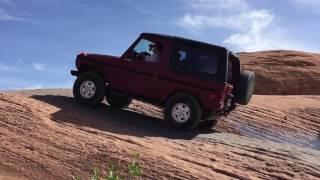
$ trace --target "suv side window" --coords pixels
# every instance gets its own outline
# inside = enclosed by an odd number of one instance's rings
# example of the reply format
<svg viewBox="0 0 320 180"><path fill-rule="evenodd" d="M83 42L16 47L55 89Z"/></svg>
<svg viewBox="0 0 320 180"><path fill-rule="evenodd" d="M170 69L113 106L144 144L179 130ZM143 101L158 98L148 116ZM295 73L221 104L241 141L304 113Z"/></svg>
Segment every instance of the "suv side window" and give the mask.
<svg viewBox="0 0 320 180"><path fill-rule="evenodd" d="M200 76L215 76L218 72L218 56L217 56L213 53L207 50L203 50L201 47L197 47L178 45L173 51L173 53L171 66L173 70L179 72L184 73L188 73L197 74Z"/></svg>
<svg viewBox="0 0 320 180"><path fill-rule="evenodd" d="M186 52L181 50L179 50L178 53L179 53L179 57L178 57L180 62L185 61L187 56Z"/></svg>
<svg viewBox="0 0 320 180"><path fill-rule="evenodd" d="M218 63L217 58L213 57L214 56L203 55L199 55L197 61L197 70L198 72L210 75L215 75L217 72L217 65Z"/></svg>
<svg viewBox="0 0 320 180"><path fill-rule="evenodd" d="M192 53L191 49L187 47L179 47L181 48L176 48L173 52L172 62L171 65L174 70L178 72L185 73L190 73L193 71L194 63L193 56L194 58L194 53Z"/></svg>

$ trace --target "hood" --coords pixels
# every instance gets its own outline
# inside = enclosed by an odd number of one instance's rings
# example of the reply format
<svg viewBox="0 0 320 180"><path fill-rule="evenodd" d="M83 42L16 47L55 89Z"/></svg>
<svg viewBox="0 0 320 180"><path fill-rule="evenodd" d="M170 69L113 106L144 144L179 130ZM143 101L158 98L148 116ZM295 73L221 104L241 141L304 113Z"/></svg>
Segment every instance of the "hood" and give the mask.
<svg viewBox="0 0 320 180"><path fill-rule="evenodd" d="M96 54L84 53L80 53L82 54L77 55L76 62L76 67L79 67L81 64L86 63L91 63L108 64L118 64L120 59L120 57L108 55Z"/></svg>

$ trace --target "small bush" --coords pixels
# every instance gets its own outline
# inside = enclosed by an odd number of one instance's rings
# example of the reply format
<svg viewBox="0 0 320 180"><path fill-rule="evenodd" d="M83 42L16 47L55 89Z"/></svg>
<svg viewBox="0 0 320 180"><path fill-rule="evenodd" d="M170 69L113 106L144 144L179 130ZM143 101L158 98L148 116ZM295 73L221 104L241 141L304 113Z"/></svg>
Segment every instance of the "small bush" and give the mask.
<svg viewBox="0 0 320 180"><path fill-rule="evenodd" d="M138 160L139 160L139 154L136 154L133 158L131 162L128 166L129 173L128 171L129 177L139 177L141 176L141 172Z"/></svg>
<svg viewBox="0 0 320 180"><path fill-rule="evenodd" d="M111 163L110 168L107 172L108 172L108 174L104 176L102 175L99 169L95 168L93 171L93 176L92 174L91 180L99 180L103 179L108 180L125 180L126 178L121 176L118 170L117 166L116 166L112 164ZM127 171L125 176L129 179L133 179L141 177L142 174L141 169L139 163L139 154L136 154L131 160L127 167ZM73 180L81 180L82 178L78 176L73 176Z"/></svg>

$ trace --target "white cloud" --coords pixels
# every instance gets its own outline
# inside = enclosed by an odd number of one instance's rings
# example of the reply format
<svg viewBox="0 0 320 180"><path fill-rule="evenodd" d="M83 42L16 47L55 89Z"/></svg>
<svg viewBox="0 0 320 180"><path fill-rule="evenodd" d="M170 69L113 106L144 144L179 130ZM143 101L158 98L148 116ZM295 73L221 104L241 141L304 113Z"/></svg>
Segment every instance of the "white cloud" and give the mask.
<svg viewBox="0 0 320 180"><path fill-rule="evenodd" d="M19 67L14 65L9 65L3 64L1 61L0 64L0 71L5 72L3 71L7 72L10 71L10 72L14 71L18 71L19 69Z"/></svg>
<svg viewBox="0 0 320 180"><path fill-rule="evenodd" d="M193 9L197 11L210 11L214 10L233 11L243 11L247 9L248 9L248 4L243 0L183 0L186 2L184 2L188 7Z"/></svg>
<svg viewBox="0 0 320 180"><path fill-rule="evenodd" d="M36 62L31 64L27 64L27 66L22 59L19 59L9 64L7 63L2 63L0 60L0 73L3 72L32 72L35 70L39 71L39 73L45 71L46 73L57 74L57 75L60 74L60 75L69 73L69 67L65 65L62 65L56 66L53 68L48 68L48 65L47 65L43 63Z"/></svg>
<svg viewBox="0 0 320 180"><path fill-rule="evenodd" d="M34 85L26 87L18 88L17 89L17 90L22 89L30 90L35 89L43 89L43 85L39 84L38 85Z"/></svg>
<svg viewBox="0 0 320 180"><path fill-rule="evenodd" d="M50 88L48 89L57 88L72 88L74 81L72 80L64 80L61 82L54 82L44 83L38 82L38 85L36 82L30 83L30 81L28 85L21 85L16 88L13 88L18 90L21 89L41 89Z"/></svg>
<svg viewBox="0 0 320 180"><path fill-rule="evenodd" d="M293 4L296 5L299 9L304 8L306 12L311 13L316 13L316 14L320 13L320 0L290 0L291 3L295 3Z"/></svg>
<svg viewBox="0 0 320 180"><path fill-rule="evenodd" d="M272 50L276 50L280 49L285 50L303 50L305 51L316 52L320 50L312 47L310 47L296 40L291 39L286 37L286 34L287 30L278 28L273 30L269 30L265 32L257 33L256 34L251 32L232 34L222 42L237 49L237 51L247 51L251 52L253 51ZM264 35L259 35L262 34Z"/></svg>
<svg viewBox="0 0 320 180"><path fill-rule="evenodd" d="M29 89L35 89L54 88L72 88L73 82L74 82L72 78L70 77L69 77L55 81L50 81L50 82L42 80L37 80L23 77L12 75L7 77L3 76L0 76L0 90L10 90Z"/></svg>
<svg viewBox="0 0 320 180"><path fill-rule="evenodd" d="M0 3L2 3L10 5L14 5L14 3L10 0L0 0Z"/></svg>
<svg viewBox="0 0 320 180"><path fill-rule="evenodd" d="M55 88L72 88L74 83L74 82L73 78L72 80L68 80L62 83L56 84L54 84L48 87Z"/></svg>
<svg viewBox="0 0 320 180"><path fill-rule="evenodd" d="M133 9L144 15L149 16L150 16L159 18L164 17L160 15L155 13L154 11L150 10L147 8L141 7L138 2L139 1L125 0L119 0L119 2L121 2L127 5Z"/></svg>
<svg viewBox="0 0 320 180"><path fill-rule="evenodd" d="M19 89L23 89L27 87L31 87L34 86L35 82L30 81L30 79L28 79L16 77L13 75L9 76L1 75L0 78L0 83L1 81L0 88L2 90Z"/></svg>
<svg viewBox="0 0 320 180"><path fill-rule="evenodd" d="M46 65L41 63L33 63L32 67L36 70L41 71L45 71L46 69Z"/></svg>
<svg viewBox="0 0 320 180"><path fill-rule="evenodd" d="M189 1L183 0L183 2L189 11L187 12L181 17L177 19L176 24L199 36L212 33L212 29L228 30L229 35L223 40L223 43L231 47L237 51L255 51L275 49L288 49L299 50L318 51L308 47L290 37L287 29L278 24L276 14L267 9L258 9L254 8L245 0L191 0Z"/></svg>
<svg viewBox="0 0 320 180"><path fill-rule="evenodd" d="M10 14L5 10L0 8L0 21L17 21L30 23L37 24L37 22L33 20L19 17L14 16Z"/></svg>
<svg viewBox="0 0 320 180"><path fill-rule="evenodd" d="M292 1L301 5L302 5L314 7L320 8L320 0L294 0ZM293 0L291 0L289 0L291 1Z"/></svg>
<svg viewBox="0 0 320 180"><path fill-rule="evenodd" d="M200 15L198 14L194 15L186 14L185 16L178 20L178 24L183 27L191 29L193 31L205 30L217 27L222 28L233 30L248 31L248 30L257 31L264 28L270 24L274 17L275 16L266 10L253 10L253 11L237 13L229 15Z"/></svg>
<svg viewBox="0 0 320 180"><path fill-rule="evenodd" d="M26 64L25 62L29 62L21 59L17 59L19 60L12 61L8 64L9 63L4 63L0 61L0 90L19 89L31 89L54 88L71 88L73 83L72 77L67 75L69 72L69 67L65 65L54 66L49 68L48 65L41 63ZM49 81L51 82L43 81L45 80L37 77L42 76L50 76L52 75L58 78L63 80Z"/></svg>

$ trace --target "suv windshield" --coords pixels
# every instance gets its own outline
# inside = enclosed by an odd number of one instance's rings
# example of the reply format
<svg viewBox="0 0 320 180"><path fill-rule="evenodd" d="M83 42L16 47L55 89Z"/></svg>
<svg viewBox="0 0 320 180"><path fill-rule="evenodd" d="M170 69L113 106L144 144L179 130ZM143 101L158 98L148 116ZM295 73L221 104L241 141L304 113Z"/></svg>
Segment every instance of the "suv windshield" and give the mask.
<svg viewBox="0 0 320 180"><path fill-rule="evenodd" d="M153 53L150 48L150 46L153 46L154 44L154 43L145 39L141 39L137 45L135 46L134 51L138 53L142 53L145 52L150 54L151 56Z"/></svg>

